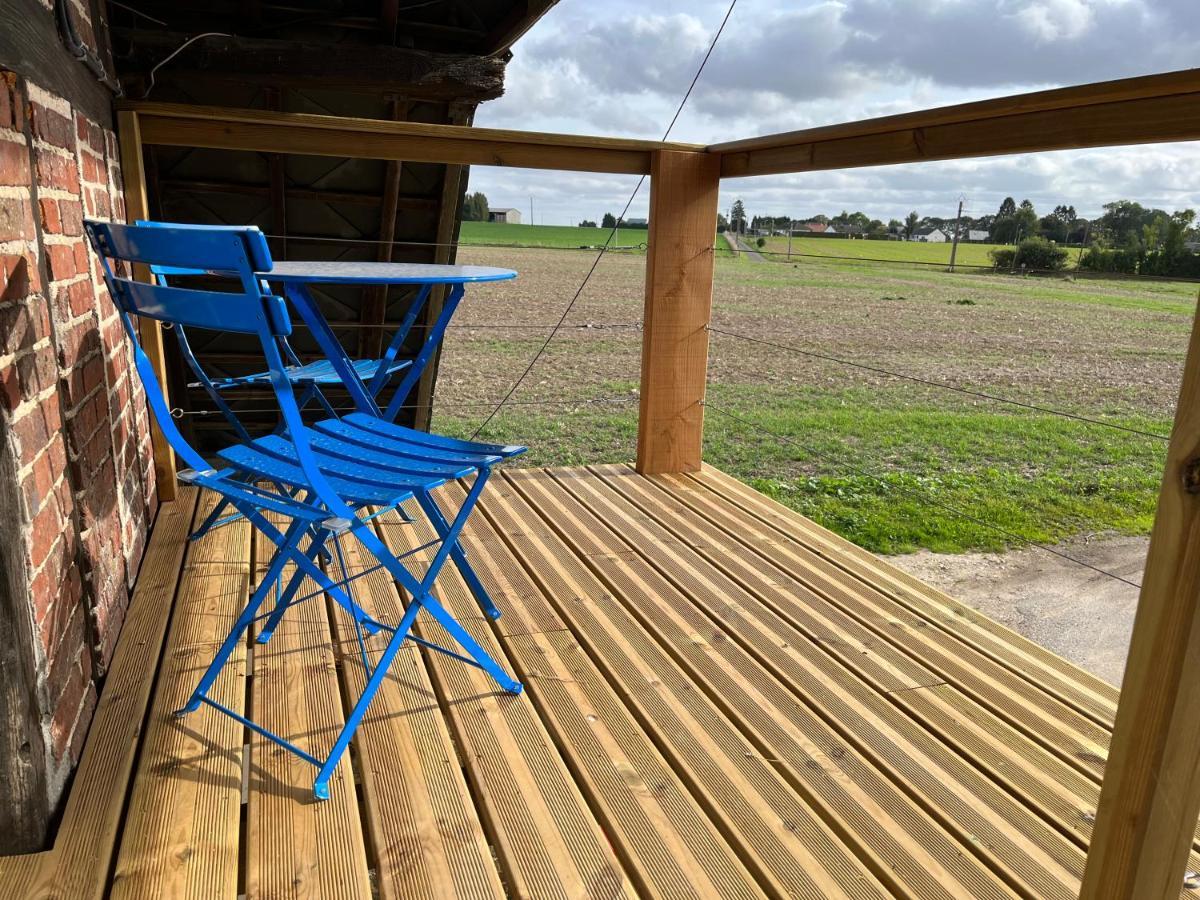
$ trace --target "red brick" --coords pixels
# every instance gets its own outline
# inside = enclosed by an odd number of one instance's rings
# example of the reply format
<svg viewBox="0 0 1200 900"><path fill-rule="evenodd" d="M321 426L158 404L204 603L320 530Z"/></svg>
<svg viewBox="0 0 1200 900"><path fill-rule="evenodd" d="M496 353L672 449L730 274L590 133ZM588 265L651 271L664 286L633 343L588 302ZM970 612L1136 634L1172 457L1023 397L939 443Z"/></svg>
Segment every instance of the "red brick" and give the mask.
<svg viewBox="0 0 1200 900"><path fill-rule="evenodd" d="M54 244L46 246L47 260L51 281L60 281L74 278L78 271L75 250L75 246L71 244Z"/></svg>
<svg viewBox="0 0 1200 900"><path fill-rule="evenodd" d="M65 157L47 148L37 148L35 152L38 185L61 190L78 195L80 191L80 186L78 168L73 158ZM20 183L27 183L27 179Z"/></svg>
<svg viewBox="0 0 1200 900"><path fill-rule="evenodd" d="M102 219L112 219L112 202L106 187L89 191L88 194L92 201L92 215Z"/></svg>
<svg viewBox="0 0 1200 900"><path fill-rule="evenodd" d="M10 86L3 76L10 73L0 71L0 130L14 130L14 109L15 103Z"/></svg>
<svg viewBox="0 0 1200 900"><path fill-rule="evenodd" d="M22 132L24 128L24 106L17 94L16 88L17 74L10 70L0 69L0 94L5 94L5 101L9 105L11 120L0 120L0 127L10 128L17 132Z"/></svg>
<svg viewBox="0 0 1200 900"><path fill-rule="evenodd" d="M38 267L28 255L16 254L0 255L0 302L12 302L25 299L30 293L40 291L40 278Z"/></svg>
<svg viewBox="0 0 1200 900"><path fill-rule="evenodd" d="M33 134L39 139L45 142L64 149L74 149L74 131L71 120L55 111L36 102L31 102L29 108Z"/></svg>
<svg viewBox="0 0 1200 900"><path fill-rule="evenodd" d="M80 239L74 246L75 267L78 274L88 274L90 270L87 241Z"/></svg>
<svg viewBox="0 0 1200 900"><path fill-rule="evenodd" d="M69 681L56 701L50 727L51 737L51 750L55 758L61 760L69 751L71 731L79 715L87 689L91 682L84 675L81 667L77 667L72 673Z"/></svg>
<svg viewBox="0 0 1200 900"><path fill-rule="evenodd" d="M0 140L0 185L7 185L26 186L29 182L29 152L25 141L16 142L4 140Z"/></svg>
<svg viewBox="0 0 1200 900"><path fill-rule="evenodd" d="M103 384L104 376L104 362L102 357L98 355L93 357L86 362L67 371L61 381L64 399L68 407L72 409L78 407L87 396L94 391L97 386Z"/></svg>
<svg viewBox="0 0 1200 900"><path fill-rule="evenodd" d="M24 302L19 302L0 308L0 353L15 353L27 349L49 334L49 324L40 303L29 304Z"/></svg>
<svg viewBox="0 0 1200 900"><path fill-rule="evenodd" d="M32 569L36 570L45 562L55 542L60 539L63 523L57 502L42 503L41 508L35 513L30 526L29 545L29 558Z"/></svg>
<svg viewBox="0 0 1200 900"><path fill-rule="evenodd" d="M24 393L28 396L32 396L53 385L57 375L54 349L46 344L35 352L21 357L15 363Z"/></svg>
<svg viewBox="0 0 1200 900"><path fill-rule="evenodd" d="M75 236L83 234L83 213L82 202L75 200L59 200L58 207L63 234Z"/></svg>
<svg viewBox="0 0 1200 900"><path fill-rule="evenodd" d="M41 219L41 225L43 232L53 234L58 234L62 232L62 226L57 201L53 199L41 199L39 202L39 207Z"/></svg>
<svg viewBox="0 0 1200 900"><path fill-rule="evenodd" d="M29 410L11 423L11 430L19 441L22 458L31 459L44 447L48 444L51 431L48 427L43 408L39 406Z"/></svg>
<svg viewBox="0 0 1200 900"><path fill-rule="evenodd" d="M103 162L90 152L85 151L80 154L82 178L84 182L95 184L107 184L106 170Z"/></svg>
<svg viewBox="0 0 1200 900"><path fill-rule="evenodd" d="M78 139L102 157L106 150L103 129L97 124L90 121L81 114L77 113L76 118Z"/></svg>
<svg viewBox="0 0 1200 900"><path fill-rule="evenodd" d="M16 240L28 240L35 237L33 224L32 207L29 201L23 198L0 198L0 242L4 242Z"/></svg>

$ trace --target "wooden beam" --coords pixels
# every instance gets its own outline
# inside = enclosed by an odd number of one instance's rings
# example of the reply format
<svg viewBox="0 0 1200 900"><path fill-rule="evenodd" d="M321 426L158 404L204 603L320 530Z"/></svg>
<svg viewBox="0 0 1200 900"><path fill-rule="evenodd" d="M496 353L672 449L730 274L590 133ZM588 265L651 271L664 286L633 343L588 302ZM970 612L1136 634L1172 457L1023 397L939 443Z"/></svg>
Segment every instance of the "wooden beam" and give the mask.
<svg viewBox="0 0 1200 900"><path fill-rule="evenodd" d="M403 172L401 160L388 160L386 167L381 204L376 257L378 261L390 262L393 258L397 216L398 212L398 201ZM387 285L374 285L364 289L363 304L360 314L360 322L368 326L359 332L359 357L377 359L381 356L385 337L382 327L385 323L388 289ZM410 104L394 97L389 100L389 119L402 120L408 117Z"/></svg>
<svg viewBox="0 0 1200 900"><path fill-rule="evenodd" d="M460 165L446 165L444 172L441 197L441 207L436 230L433 262L440 264L452 263L456 260L458 231L465 191L464 181L468 171ZM430 358L411 396L415 397L413 415L414 428L430 430L433 402L443 344L439 344ZM448 292L443 284L432 289L424 315L425 328L430 328L442 310ZM460 107L451 111L452 118L457 124L468 125L473 118L473 107Z"/></svg>
<svg viewBox="0 0 1200 900"><path fill-rule="evenodd" d="M711 308L719 181L719 157L665 150L656 152L653 159L647 250L639 422L637 448L637 470L645 474L689 472L700 470L703 426L703 402L707 371L709 323Z"/></svg>
<svg viewBox="0 0 1200 900"><path fill-rule="evenodd" d="M1179 897L1200 807L1200 496L1200 310L1193 327L1134 627L1081 893L1082 900L1155 900Z"/></svg>
<svg viewBox="0 0 1200 900"><path fill-rule="evenodd" d="M198 77L246 83L264 83L278 87L310 87L400 91L419 99L446 102L470 100L481 102L502 96L505 61L480 55L439 53L377 44L367 45L353 42L325 43L215 35L192 44L156 76L158 81L188 82ZM187 33L133 29L117 29L117 35L130 41L130 54L123 59L122 71L140 77L188 40Z"/></svg>
<svg viewBox="0 0 1200 900"><path fill-rule="evenodd" d="M232 149L345 157L348 152L360 158L636 174L649 173L651 152L662 149L698 152L704 149L698 145L573 135L567 135L430 124L213 107L136 103L125 107L137 111L145 144Z"/></svg>
<svg viewBox="0 0 1200 900"><path fill-rule="evenodd" d="M214 193L263 197L269 197L270 186L257 183L244 183L204 180L164 179L159 181L159 185L164 192L195 193ZM286 200L349 204L379 207L383 201L379 193L323 190L290 186L285 186ZM396 199L397 209L430 211L436 208L437 198L415 195L401 195Z"/></svg>
<svg viewBox="0 0 1200 900"><path fill-rule="evenodd" d="M1058 89L713 145L707 149L722 156L722 177L734 177L1091 147L1200 139L1200 68L1178 72Z"/></svg>
<svg viewBox="0 0 1200 900"><path fill-rule="evenodd" d="M127 221L150 218L143 154L143 145L138 114L131 111L120 111L117 115L117 126ZM174 500L177 492L175 455L152 416L150 422L158 499L162 502ZM143 318L138 321L139 340L150 360L162 390L165 403L170 407L161 327L158 322ZM136 267L135 276L140 280L149 280L149 274L145 267Z"/></svg>

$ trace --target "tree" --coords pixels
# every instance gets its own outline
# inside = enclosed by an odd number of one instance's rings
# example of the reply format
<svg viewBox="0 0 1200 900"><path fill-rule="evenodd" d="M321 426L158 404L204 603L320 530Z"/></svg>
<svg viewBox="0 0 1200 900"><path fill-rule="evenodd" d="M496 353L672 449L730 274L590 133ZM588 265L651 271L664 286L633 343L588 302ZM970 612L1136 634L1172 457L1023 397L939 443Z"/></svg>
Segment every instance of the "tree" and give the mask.
<svg viewBox="0 0 1200 900"><path fill-rule="evenodd" d="M887 227L887 232L893 234L898 235L904 230L904 223L897 219L893 218L889 220Z"/></svg>
<svg viewBox="0 0 1200 900"><path fill-rule="evenodd" d="M1104 214L1097 222L1112 246L1139 248L1143 237L1143 226L1153 222L1153 213L1134 201L1120 200L1103 205Z"/></svg>
<svg viewBox="0 0 1200 900"><path fill-rule="evenodd" d="M914 210L909 213L905 220L904 227L904 231L905 237L911 239L917 228L919 221L919 214Z"/></svg>
<svg viewBox="0 0 1200 900"><path fill-rule="evenodd" d="M481 192L465 195L463 206L462 218L466 221L488 221L489 204L485 195Z"/></svg>
<svg viewBox="0 0 1200 900"><path fill-rule="evenodd" d="M718 212L717 217L717 233L724 233L729 227L729 221L723 213Z"/></svg>
<svg viewBox="0 0 1200 900"><path fill-rule="evenodd" d="M735 201L731 210L730 221L730 227L737 233L744 234L746 230L747 220L743 202L740 198Z"/></svg>
<svg viewBox="0 0 1200 900"><path fill-rule="evenodd" d="M1010 196L1005 198L1001 204L996 218L1015 216L1017 209L1014 199Z"/></svg>
<svg viewBox="0 0 1200 900"><path fill-rule="evenodd" d="M579 227L593 228L597 227L595 221L585 219L579 222Z"/></svg>
<svg viewBox="0 0 1200 900"><path fill-rule="evenodd" d="M601 227L608 229L617 228L617 221L615 216L610 212L606 212L602 218Z"/></svg>

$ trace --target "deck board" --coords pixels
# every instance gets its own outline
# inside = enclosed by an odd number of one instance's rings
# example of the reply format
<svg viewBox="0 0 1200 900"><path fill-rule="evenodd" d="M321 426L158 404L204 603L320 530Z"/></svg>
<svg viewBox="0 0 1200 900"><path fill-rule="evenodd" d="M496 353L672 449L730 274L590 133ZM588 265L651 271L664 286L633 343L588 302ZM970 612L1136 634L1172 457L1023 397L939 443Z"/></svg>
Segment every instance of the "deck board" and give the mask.
<svg viewBox="0 0 1200 900"><path fill-rule="evenodd" d="M481 644L527 685L520 697L500 693L482 672L420 647L402 649L322 803L311 799L312 768L205 707L181 721L173 717L233 620L270 548L241 521L190 544L185 533L212 502L187 491L159 517L105 694L53 849L0 862L0 897L364 897L399 898L768 897L1071 898L1078 891L1116 700L1113 688L712 468L688 475L643 477L624 466L500 472L489 486L462 543L504 615L488 620L451 565L438 580L436 594ZM292 610L267 646L242 643L214 689L217 699L322 755L366 679L354 630L341 610L319 597ZM356 597L386 621L398 621L405 598L390 577L378 570L355 582ZM429 525L386 514L374 526L399 552L430 538ZM351 575L369 563L354 541L343 544ZM420 635L445 644L450 638L430 620L418 619ZM445 510L455 509L465 490L452 484L440 493ZM383 635L368 641L371 660L382 650Z"/></svg>

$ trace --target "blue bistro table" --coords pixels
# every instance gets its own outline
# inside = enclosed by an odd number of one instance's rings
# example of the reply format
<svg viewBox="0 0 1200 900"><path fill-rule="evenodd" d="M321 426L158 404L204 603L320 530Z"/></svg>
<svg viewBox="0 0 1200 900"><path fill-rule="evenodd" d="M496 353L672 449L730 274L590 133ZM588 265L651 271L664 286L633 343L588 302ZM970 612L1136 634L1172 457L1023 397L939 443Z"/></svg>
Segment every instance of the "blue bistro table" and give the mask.
<svg viewBox="0 0 1200 900"><path fill-rule="evenodd" d="M510 280L516 277L516 271L495 267L375 262L307 261L280 261L268 271L255 273L261 280L280 285L330 361L359 411L375 416L381 415L372 391L364 384L355 367L313 298L309 286L316 284L375 285L418 285L421 289L399 326L387 352L393 356L398 352L434 286L442 285L450 288L435 322L427 331L425 340L382 415L387 421L394 421L412 388L416 384L440 342L468 284Z"/></svg>

